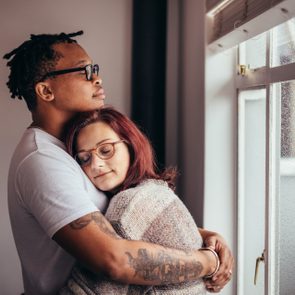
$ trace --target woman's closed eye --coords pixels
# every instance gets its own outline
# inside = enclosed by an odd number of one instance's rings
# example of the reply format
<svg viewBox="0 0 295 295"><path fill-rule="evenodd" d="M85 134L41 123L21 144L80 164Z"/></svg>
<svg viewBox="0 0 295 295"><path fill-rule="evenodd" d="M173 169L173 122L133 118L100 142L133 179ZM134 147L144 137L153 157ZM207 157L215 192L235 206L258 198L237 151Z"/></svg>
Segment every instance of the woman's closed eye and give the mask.
<svg viewBox="0 0 295 295"><path fill-rule="evenodd" d="M84 165L90 162L91 158L91 153L89 152L80 152L82 153L78 153L78 155L76 157L77 160L80 165Z"/></svg>
<svg viewBox="0 0 295 295"><path fill-rule="evenodd" d="M113 148L112 144L107 144L109 143L105 144L104 144L98 147L98 153L102 156L106 157L107 156L113 152Z"/></svg>

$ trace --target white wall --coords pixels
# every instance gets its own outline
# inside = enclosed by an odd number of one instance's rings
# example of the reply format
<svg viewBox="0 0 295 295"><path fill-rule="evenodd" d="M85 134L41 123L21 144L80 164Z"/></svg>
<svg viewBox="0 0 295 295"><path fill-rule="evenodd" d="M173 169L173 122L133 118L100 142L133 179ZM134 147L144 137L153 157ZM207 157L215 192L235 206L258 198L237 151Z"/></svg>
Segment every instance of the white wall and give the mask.
<svg viewBox="0 0 295 295"><path fill-rule="evenodd" d="M237 99L235 87L234 73L236 68L235 61L235 48L224 52L215 54L208 51L206 58L206 88L205 153L205 193L204 216L204 226L222 234L235 254L236 236L235 237L236 227L236 168L237 148ZM236 277L234 274L233 279L229 285L225 287L221 294L227 295L231 295L235 294Z"/></svg>
<svg viewBox="0 0 295 295"><path fill-rule="evenodd" d="M73 0L50 1L34 0L27 1L7 0L1 0L0 9L0 17L1 21L0 32L1 43L0 48L1 57L28 39L30 34L48 33L73 32L83 29L85 34L76 38L88 52L95 62L101 66L101 74L107 97L106 103L112 104L125 113L130 114L130 98L131 46L132 0L89 0L85 1ZM0 123L0 136L1 140L0 167L0 259L1 263L0 272L0 293L7 295L16 295L21 293L22 287L20 267L10 228L7 207L7 200L6 186L9 163L13 150L23 131L30 122L30 115L23 101L10 99L9 92L5 84L8 76L8 71L5 60L1 59L0 78Z"/></svg>

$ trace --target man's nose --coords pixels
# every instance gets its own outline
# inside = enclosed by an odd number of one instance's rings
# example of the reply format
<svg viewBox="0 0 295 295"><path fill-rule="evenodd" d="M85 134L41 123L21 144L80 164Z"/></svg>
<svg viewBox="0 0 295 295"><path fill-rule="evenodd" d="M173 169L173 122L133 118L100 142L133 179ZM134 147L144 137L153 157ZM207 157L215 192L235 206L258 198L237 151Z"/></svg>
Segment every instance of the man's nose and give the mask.
<svg viewBox="0 0 295 295"><path fill-rule="evenodd" d="M93 83L97 85L102 86L102 80L100 76L95 74L93 74Z"/></svg>

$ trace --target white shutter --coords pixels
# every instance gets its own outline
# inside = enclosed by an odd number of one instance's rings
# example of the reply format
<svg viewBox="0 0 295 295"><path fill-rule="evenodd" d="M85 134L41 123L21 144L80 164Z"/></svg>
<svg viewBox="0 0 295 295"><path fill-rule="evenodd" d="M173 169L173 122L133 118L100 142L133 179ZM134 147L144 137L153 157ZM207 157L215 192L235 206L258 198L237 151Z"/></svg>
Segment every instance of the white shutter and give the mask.
<svg viewBox="0 0 295 295"><path fill-rule="evenodd" d="M284 0L239 0L229 1L207 0L207 11L209 12L222 3L226 4L216 11L213 17L213 31L210 42L212 42L216 40L230 32L259 15L281 2Z"/></svg>

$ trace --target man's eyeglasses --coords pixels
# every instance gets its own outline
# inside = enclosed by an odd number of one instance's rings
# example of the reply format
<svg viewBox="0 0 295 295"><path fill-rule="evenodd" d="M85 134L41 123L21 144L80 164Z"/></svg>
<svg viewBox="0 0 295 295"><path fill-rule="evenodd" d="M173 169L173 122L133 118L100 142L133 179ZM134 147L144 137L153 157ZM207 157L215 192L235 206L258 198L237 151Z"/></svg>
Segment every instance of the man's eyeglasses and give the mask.
<svg viewBox="0 0 295 295"><path fill-rule="evenodd" d="M101 160L107 160L114 156L115 150L115 146L116 144L124 142L124 140L118 140L120 141L105 143L101 144L94 148L87 151L82 151L77 153L74 158L78 163L81 167L86 166L90 164L92 159L93 151Z"/></svg>
<svg viewBox="0 0 295 295"><path fill-rule="evenodd" d="M83 71L85 72L86 79L87 81L91 81L93 78L93 74L99 75L99 65L97 64L91 65L93 64L88 64L87 66L67 69L66 69L54 71L49 72L43 76L43 80L49 77L54 77L52 76L67 74L67 73Z"/></svg>

